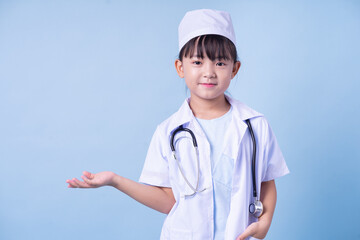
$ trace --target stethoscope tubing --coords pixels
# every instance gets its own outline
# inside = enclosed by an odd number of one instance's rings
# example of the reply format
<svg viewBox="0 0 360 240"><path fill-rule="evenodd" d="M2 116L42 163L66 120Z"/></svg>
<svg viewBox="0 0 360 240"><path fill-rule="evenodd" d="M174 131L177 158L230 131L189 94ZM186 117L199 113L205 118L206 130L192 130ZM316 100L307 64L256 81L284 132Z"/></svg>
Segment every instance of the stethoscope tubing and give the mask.
<svg viewBox="0 0 360 240"><path fill-rule="evenodd" d="M198 151L198 147L195 135L194 134L190 129L186 128L185 128L181 125L175 130L171 136L170 144L174 159L176 160L178 167L183 178L188 186L192 189L193 193L192 194L184 195L187 197L191 197L195 195L195 194L203 191L207 188L201 189L203 190L198 190L199 185L200 171L200 164ZM195 187L190 183L185 175L185 174L178 159L177 160L176 153L174 143L174 138L177 133L182 131L186 131L191 135L195 152L196 157L197 161L197 176L196 187Z"/></svg>
<svg viewBox="0 0 360 240"><path fill-rule="evenodd" d="M253 197L257 199L258 201L257 196L256 179L256 147L256 142L253 130L249 119L247 119L246 122L247 123L250 134L252 141L253 145L252 162L252 174L253 192Z"/></svg>
<svg viewBox="0 0 360 240"><path fill-rule="evenodd" d="M190 197L188 196L193 196L198 193L203 191L207 189L205 188L201 190L198 190L199 185L200 169L198 147L195 135L189 128L185 128L181 125L172 133L170 141L170 145L173 155L173 156L176 161L181 174L187 185L192 189L193 193L184 196ZM193 144L195 151L197 162L197 177L196 188L187 179L179 161L176 156L176 152L174 142L175 135L182 131L186 131L191 135ZM252 166L251 170L252 174L253 196L255 198L255 202L250 204L249 209L250 213L258 217L262 214L263 210L263 206L260 200L258 199L256 179L256 153L257 149L255 136L249 119L246 119L245 121L248 127L251 138L253 144L252 161Z"/></svg>
<svg viewBox="0 0 360 240"><path fill-rule="evenodd" d="M193 143L193 145L196 149L198 147L195 135L194 134L190 129L186 128L185 129L182 125L180 126L173 132L171 136L170 145L172 152L175 152L174 142L174 138L177 133L182 131L186 131L187 132L191 135Z"/></svg>

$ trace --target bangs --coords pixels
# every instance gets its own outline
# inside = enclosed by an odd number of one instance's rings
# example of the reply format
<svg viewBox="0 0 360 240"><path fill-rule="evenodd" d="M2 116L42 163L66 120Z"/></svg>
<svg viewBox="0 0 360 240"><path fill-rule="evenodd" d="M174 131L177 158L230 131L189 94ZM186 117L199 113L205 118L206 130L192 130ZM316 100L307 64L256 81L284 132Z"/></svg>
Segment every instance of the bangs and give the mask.
<svg viewBox="0 0 360 240"><path fill-rule="evenodd" d="M184 57L189 57L191 58L195 56L202 59L206 56L212 61L220 59L237 61L237 53L235 45L227 38L220 35L202 35L192 39L186 43L179 53L179 58L181 62Z"/></svg>

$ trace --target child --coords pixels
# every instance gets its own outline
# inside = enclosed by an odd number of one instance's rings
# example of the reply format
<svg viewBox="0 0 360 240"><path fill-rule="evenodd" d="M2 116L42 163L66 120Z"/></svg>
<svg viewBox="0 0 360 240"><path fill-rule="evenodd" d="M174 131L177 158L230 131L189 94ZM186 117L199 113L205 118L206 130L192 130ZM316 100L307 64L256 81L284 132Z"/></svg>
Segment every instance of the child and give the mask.
<svg viewBox="0 0 360 240"><path fill-rule="evenodd" d="M178 111L158 126L152 138L139 183L122 177L111 172L92 173L83 172L82 181L75 179L66 181L73 188L90 188L109 185L114 187L140 202L156 210L168 214L162 229L161 239L199 239L203 240L214 239L239 240L251 237L263 239L266 235L271 223L276 201L276 189L274 179L289 172L274 135L265 118L259 113L226 95L225 93L240 67L236 52L234 31L229 13L220 11L204 9L187 12L179 26L179 58L175 62L176 71L185 82L190 92L190 98L186 100ZM256 167L252 169L254 162Z"/></svg>

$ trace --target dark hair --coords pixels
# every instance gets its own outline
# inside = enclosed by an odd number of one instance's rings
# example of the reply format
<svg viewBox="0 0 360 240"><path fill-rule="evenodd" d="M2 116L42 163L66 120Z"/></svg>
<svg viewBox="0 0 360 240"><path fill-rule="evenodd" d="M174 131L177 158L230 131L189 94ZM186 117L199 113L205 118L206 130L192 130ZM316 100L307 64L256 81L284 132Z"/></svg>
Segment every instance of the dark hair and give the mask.
<svg viewBox="0 0 360 240"><path fill-rule="evenodd" d="M237 61L237 53L236 48L232 41L225 37L220 35L208 34L210 35L203 35L195 37L190 40L184 45L180 51L179 56L179 60L182 61L184 57L192 57L195 55L202 59L206 55L212 61L221 58L221 59ZM196 48L197 52L194 54Z"/></svg>

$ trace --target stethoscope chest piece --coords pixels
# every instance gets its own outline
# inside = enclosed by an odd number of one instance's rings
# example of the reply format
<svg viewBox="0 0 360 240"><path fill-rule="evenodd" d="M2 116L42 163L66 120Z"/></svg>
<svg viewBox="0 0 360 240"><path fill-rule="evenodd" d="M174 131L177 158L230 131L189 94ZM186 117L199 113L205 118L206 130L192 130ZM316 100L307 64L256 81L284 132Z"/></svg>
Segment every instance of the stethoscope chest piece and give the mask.
<svg viewBox="0 0 360 240"><path fill-rule="evenodd" d="M250 204L249 207L249 212L254 215L254 216L258 218L259 217L262 215L263 211L263 205L261 201L257 200L255 202Z"/></svg>

